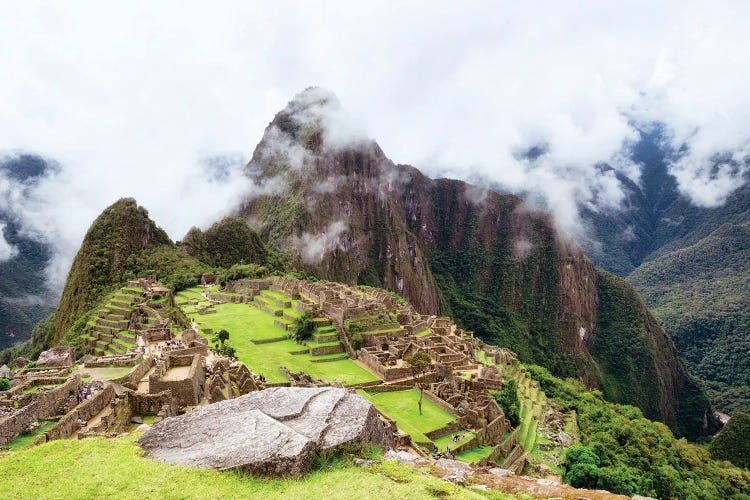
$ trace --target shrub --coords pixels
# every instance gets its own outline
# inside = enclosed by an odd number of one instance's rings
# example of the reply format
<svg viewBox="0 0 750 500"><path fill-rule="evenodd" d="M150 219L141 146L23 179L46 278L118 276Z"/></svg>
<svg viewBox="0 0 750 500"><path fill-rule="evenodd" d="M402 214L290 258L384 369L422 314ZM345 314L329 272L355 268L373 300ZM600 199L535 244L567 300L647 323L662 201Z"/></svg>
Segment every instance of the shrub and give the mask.
<svg viewBox="0 0 750 500"><path fill-rule="evenodd" d="M305 312L299 320L297 325L293 333L294 338L297 343L301 343L306 341L312 338L313 333L315 329L315 324L311 315L309 312Z"/></svg>
<svg viewBox="0 0 750 500"><path fill-rule="evenodd" d="M512 426L517 427L520 423L520 409L517 388L517 382L513 379L508 379L505 384L502 390L498 391L491 391L491 394L504 413L506 418L508 419Z"/></svg>
<svg viewBox="0 0 750 500"><path fill-rule="evenodd" d="M351 339L351 343L354 350L360 350L363 346L363 339L361 333L357 332L356 332L352 334Z"/></svg>
<svg viewBox="0 0 750 500"><path fill-rule="evenodd" d="M10 381L6 378L0 378L0 391L6 391L10 389L11 387Z"/></svg>

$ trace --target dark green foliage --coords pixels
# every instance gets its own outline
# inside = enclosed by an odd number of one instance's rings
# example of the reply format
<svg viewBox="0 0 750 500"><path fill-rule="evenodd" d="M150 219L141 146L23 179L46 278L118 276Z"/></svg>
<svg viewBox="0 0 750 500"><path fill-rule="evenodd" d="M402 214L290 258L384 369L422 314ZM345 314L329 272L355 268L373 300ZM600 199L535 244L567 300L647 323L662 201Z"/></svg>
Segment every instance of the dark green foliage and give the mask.
<svg viewBox="0 0 750 500"><path fill-rule="evenodd" d="M599 478L600 470L598 466L588 463L579 463L572 466L569 471L565 475L565 481L575 487L582 488L595 488Z"/></svg>
<svg viewBox="0 0 750 500"><path fill-rule="evenodd" d="M681 366L673 346L664 335L659 326L642 303L633 289L623 280L603 271L599 271L598 287L600 304L597 319L598 328L595 334L592 355L602 368L601 390L610 401L637 405L648 418L665 421L677 434L692 439L718 430L718 423L713 415L705 394L693 378L683 371L678 372ZM670 381L675 386L665 390L653 381ZM709 426L704 427L704 416Z"/></svg>
<svg viewBox="0 0 750 500"><path fill-rule="evenodd" d="M201 275L211 270L208 266L180 252L175 246L167 245L162 245L157 247L132 254L128 259L126 265L127 271L123 276L123 280L131 279L151 275L155 275L160 282L167 287L172 288L176 292L199 284Z"/></svg>
<svg viewBox="0 0 750 500"><path fill-rule="evenodd" d="M711 442L710 451L713 458L721 460L728 460L738 466L750 469L750 414L740 412L733 415L730 420L715 439Z"/></svg>
<svg viewBox="0 0 750 500"><path fill-rule="evenodd" d="M491 391L491 394L504 413L506 418L508 419L513 427L517 427L520 423L520 404L517 391L517 382L513 379L507 379L503 388L499 391Z"/></svg>
<svg viewBox="0 0 750 500"><path fill-rule="evenodd" d="M82 313L89 310L107 293L118 287L122 282L128 259L134 253L159 246L173 244L165 232L149 219L147 211L141 207L131 198L124 198L104 210L90 227L70 270L55 318L53 342L60 341L71 326Z"/></svg>
<svg viewBox="0 0 750 500"><path fill-rule="evenodd" d="M182 240L180 247L187 254L215 267L228 268L236 264L264 264L267 257L267 251L258 234L249 227L243 218L237 217L228 217L214 224L204 233L193 226Z"/></svg>
<svg viewBox="0 0 750 500"><path fill-rule="evenodd" d="M746 287L750 279L750 223L738 225L725 224L706 238L689 247L662 256L642 266L629 277L673 339L678 350L693 373L705 382L712 401L720 410L731 414L735 411L750 411L750 392L746 389L750 384L750 358L745 353L750 352L750 340L746 332L750 330L750 295Z"/></svg>
<svg viewBox="0 0 750 500"><path fill-rule="evenodd" d="M580 382L570 379L563 381L553 376L543 367L527 366L528 371L550 398L565 411L575 410L582 447L571 447L566 458L566 480L590 486L595 475L597 488L605 488L616 493L631 495L636 494L661 498L741 498L741 494L750 494L750 472L712 460L708 451L701 447L687 443L685 439L676 439L669 429L662 424L645 419L638 408L606 402L598 391L587 392ZM571 474L573 463L587 463Z"/></svg>
<svg viewBox="0 0 750 500"><path fill-rule="evenodd" d="M0 391L6 391L10 389L11 385L10 381L6 378L0 378Z"/></svg>
<svg viewBox="0 0 750 500"><path fill-rule="evenodd" d="M293 337L297 343L302 343L311 339L315 330L315 323L313 320L312 316L309 312L305 312L300 318L293 333Z"/></svg>
<svg viewBox="0 0 750 500"><path fill-rule="evenodd" d="M353 349L356 350L360 350L363 346L363 338L361 334L362 333L356 332L351 335L351 344Z"/></svg>

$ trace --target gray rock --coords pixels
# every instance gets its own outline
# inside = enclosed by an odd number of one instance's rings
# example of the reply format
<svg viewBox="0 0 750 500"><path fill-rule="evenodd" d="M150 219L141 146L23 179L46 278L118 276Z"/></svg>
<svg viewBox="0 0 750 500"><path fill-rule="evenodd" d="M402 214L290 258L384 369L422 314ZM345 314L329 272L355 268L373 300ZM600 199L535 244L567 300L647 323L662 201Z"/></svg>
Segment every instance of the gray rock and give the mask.
<svg viewBox="0 0 750 500"><path fill-rule="evenodd" d="M5 365L0 366L0 378L4 378L9 379L11 378L11 373L10 369L7 365L3 364Z"/></svg>
<svg viewBox="0 0 750 500"><path fill-rule="evenodd" d="M389 450L383 455L384 459L389 460L397 461L400 463L408 465L413 465L417 464L424 459L416 455L406 451L402 450Z"/></svg>
<svg viewBox="0 0 750 500"><path fill-rule="evenodd" d="M131 423L138 424L143 424L143 418L140 416L132 416L130 420Z"/></svg>
<svg viewBox="0 0 750 500"><path fill-rule="evenodd" d="M490 468L488 472L493 475L497 477L507 477L511 475L511 471L507 470L508 469L496 468Z"/></svg>
<svg viewBox="0 0 750 500"><path fill-rule="evenodd" d="M76 357L75 354L75 349L72 347L63 346L59 347L55 347L47 351L43 351L40 355L37 361L37 366L62 367L71 367L75 362Z"/></svg>
<svg viewBox="0 0 750 500"><path fill-rule="evenodd" d="M250 393L240 397L198 408L184 415L168 418L156 424L139 439L139 443L146 451L146 456L167 463L219 469L242 468L255 474L277 476L300 475L309 470L314 452L352 444L379 444L386 448L390 446L384 425L374 407L361 396L339 388L316 388L278 387Z"/></svg>
<svg viewBox="0 0 750 500"><path fill-rule="evenodd" d="M144 432L149 430L150 428L151 430L151 426L147 424L140 424L135 430L135 432Z"/></svg>
<svg viewBox="0 0 750 500"><path fill-rule="evenodd" d="M452 471L443 476L443 479L450 482L461 485L465 484L467 480L467 474L463 472L457 471Z"/></svg>

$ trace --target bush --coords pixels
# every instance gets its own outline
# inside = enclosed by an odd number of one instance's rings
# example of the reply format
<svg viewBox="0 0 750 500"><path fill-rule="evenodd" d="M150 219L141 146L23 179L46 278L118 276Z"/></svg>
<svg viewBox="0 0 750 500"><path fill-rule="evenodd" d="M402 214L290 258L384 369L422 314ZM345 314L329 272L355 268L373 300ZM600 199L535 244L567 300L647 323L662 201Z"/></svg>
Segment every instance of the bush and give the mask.
<svg viewBox="0 0 750 500"><path fill-rule="evenodd" d="M351 339L351 343L354 350L360 350L363 346L363 339L361 333L357 332L356 332L352 334Z"/></svg>
<svg viewBox="0 0 750 500"><path fill-rule="evenodd" d="M0 378L0 391L6 391L10 389L11 387L10 381L6 378Z"/></svg>
<svg viewBox="0 0 750 500"><path fill-rule="evenodd" d="M600 470L596 465L588 463L578 463L571 468L565 476L565 481L577 488L595 488L598 482Z"/></svg>
<svg viewBox="0 0 750 500"><path fill-rule="evenodd" d="M302 343L312 338L315 328L315 324L311 315L309 312L305 312L299 320L297 325L293 333L293 337L297 343Z"/></svg>
<svg viewBox="0 0 750 500"><path fill-rule="evenodd" d="M491 394L504 413L506 417L514 428L520 424L520 405L517 392L517 382L513 379L508 379L505 384L502 390L498 391L491 391Z"/></svg>
<svg viewBox="0 0 750 500"><path fill-rule="evenodd" d="M750 469L750 414L744 413L735 413L716 438L711 442L710 449L711 454L715 459L724 460L728 460L738 466Z"/></svg>

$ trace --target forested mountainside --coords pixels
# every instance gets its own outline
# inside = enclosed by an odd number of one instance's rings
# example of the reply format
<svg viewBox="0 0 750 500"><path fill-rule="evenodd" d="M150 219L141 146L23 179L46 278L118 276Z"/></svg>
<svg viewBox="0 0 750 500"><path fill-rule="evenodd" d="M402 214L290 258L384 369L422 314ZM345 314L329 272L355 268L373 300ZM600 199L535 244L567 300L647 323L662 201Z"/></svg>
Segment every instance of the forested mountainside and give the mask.
<svg viewBox="0 0 750 500"><path fill-rule="evenodd" d="M29 338L34 325L53 310L56 299L55 294L48 290L47 277L44 272L51 253L48 245L24 233L20 214L16 213L11 203L0 203L0 237L15 250L8 260L0 260L0 350ZM43 159L35 156L21 155L0 161L0 194L7 194L10 199L12 189L13 196L24 196L27 189L35 184L47 171L49 167ZM8 193L2 193L3 182L7 183Z"/></svg>
<svg viewBox="0 0 750 500"><path fill-rule="evenodd" d="M663 255L640 266L628 278L651 306L653 313L665 323L674 341L692 372L705 382L712 400L720 410L729 413L750 410L750 360L747 355L750 350L750 294L747 289L750 282L750 222L737 225L727 223L695 244Z"/></svg>
<svg viewBox="0 0 750 500"><path fill-rule="evenodd" d="M716 427L706 399L675 355L675 348L627 283L600 273L577 246L559 237L548 215L533 210L516 196L500 194L459 181L429 179L413 167L391 163L377 144L367 139L349 139L343 144L326 128L327 112L339 105L333 96L318 89L309 89L296 97L269 125L247 168L247 175L259 185L274 188L245 202L240 212L274 250L283 253L287 262L321 278L386 287L408 298L421 312L453 314L459 324L487 340L514 349L524 361L537 361L560 375L581 377L592 387L601 387L613 400L640 405L648 417L665 420L680 435L694 436Z"/></svg>
<svg viewBox="0 0 750 500"><path fill-rule="evenodd" d="M587 249L595 263L614 273L624 277L634 286L676 345L679 353L694 374L705 383L713 403L725 413L748 409L748 367L741 352L747 352L748 310L747 287L750 282L750 268L747 261L747 224L750 219L750 183L746 183L733 192L722 205L714 208L697 207L679 193L676 179L668 172L668 161L676 154L664 145L662 132L659 128L643 134L632 152L632 159L643 166L639 184L618 173L626 198L622 210L598 212L584 211L584 216L594 230L595 238L601 245Z"/></svg>

